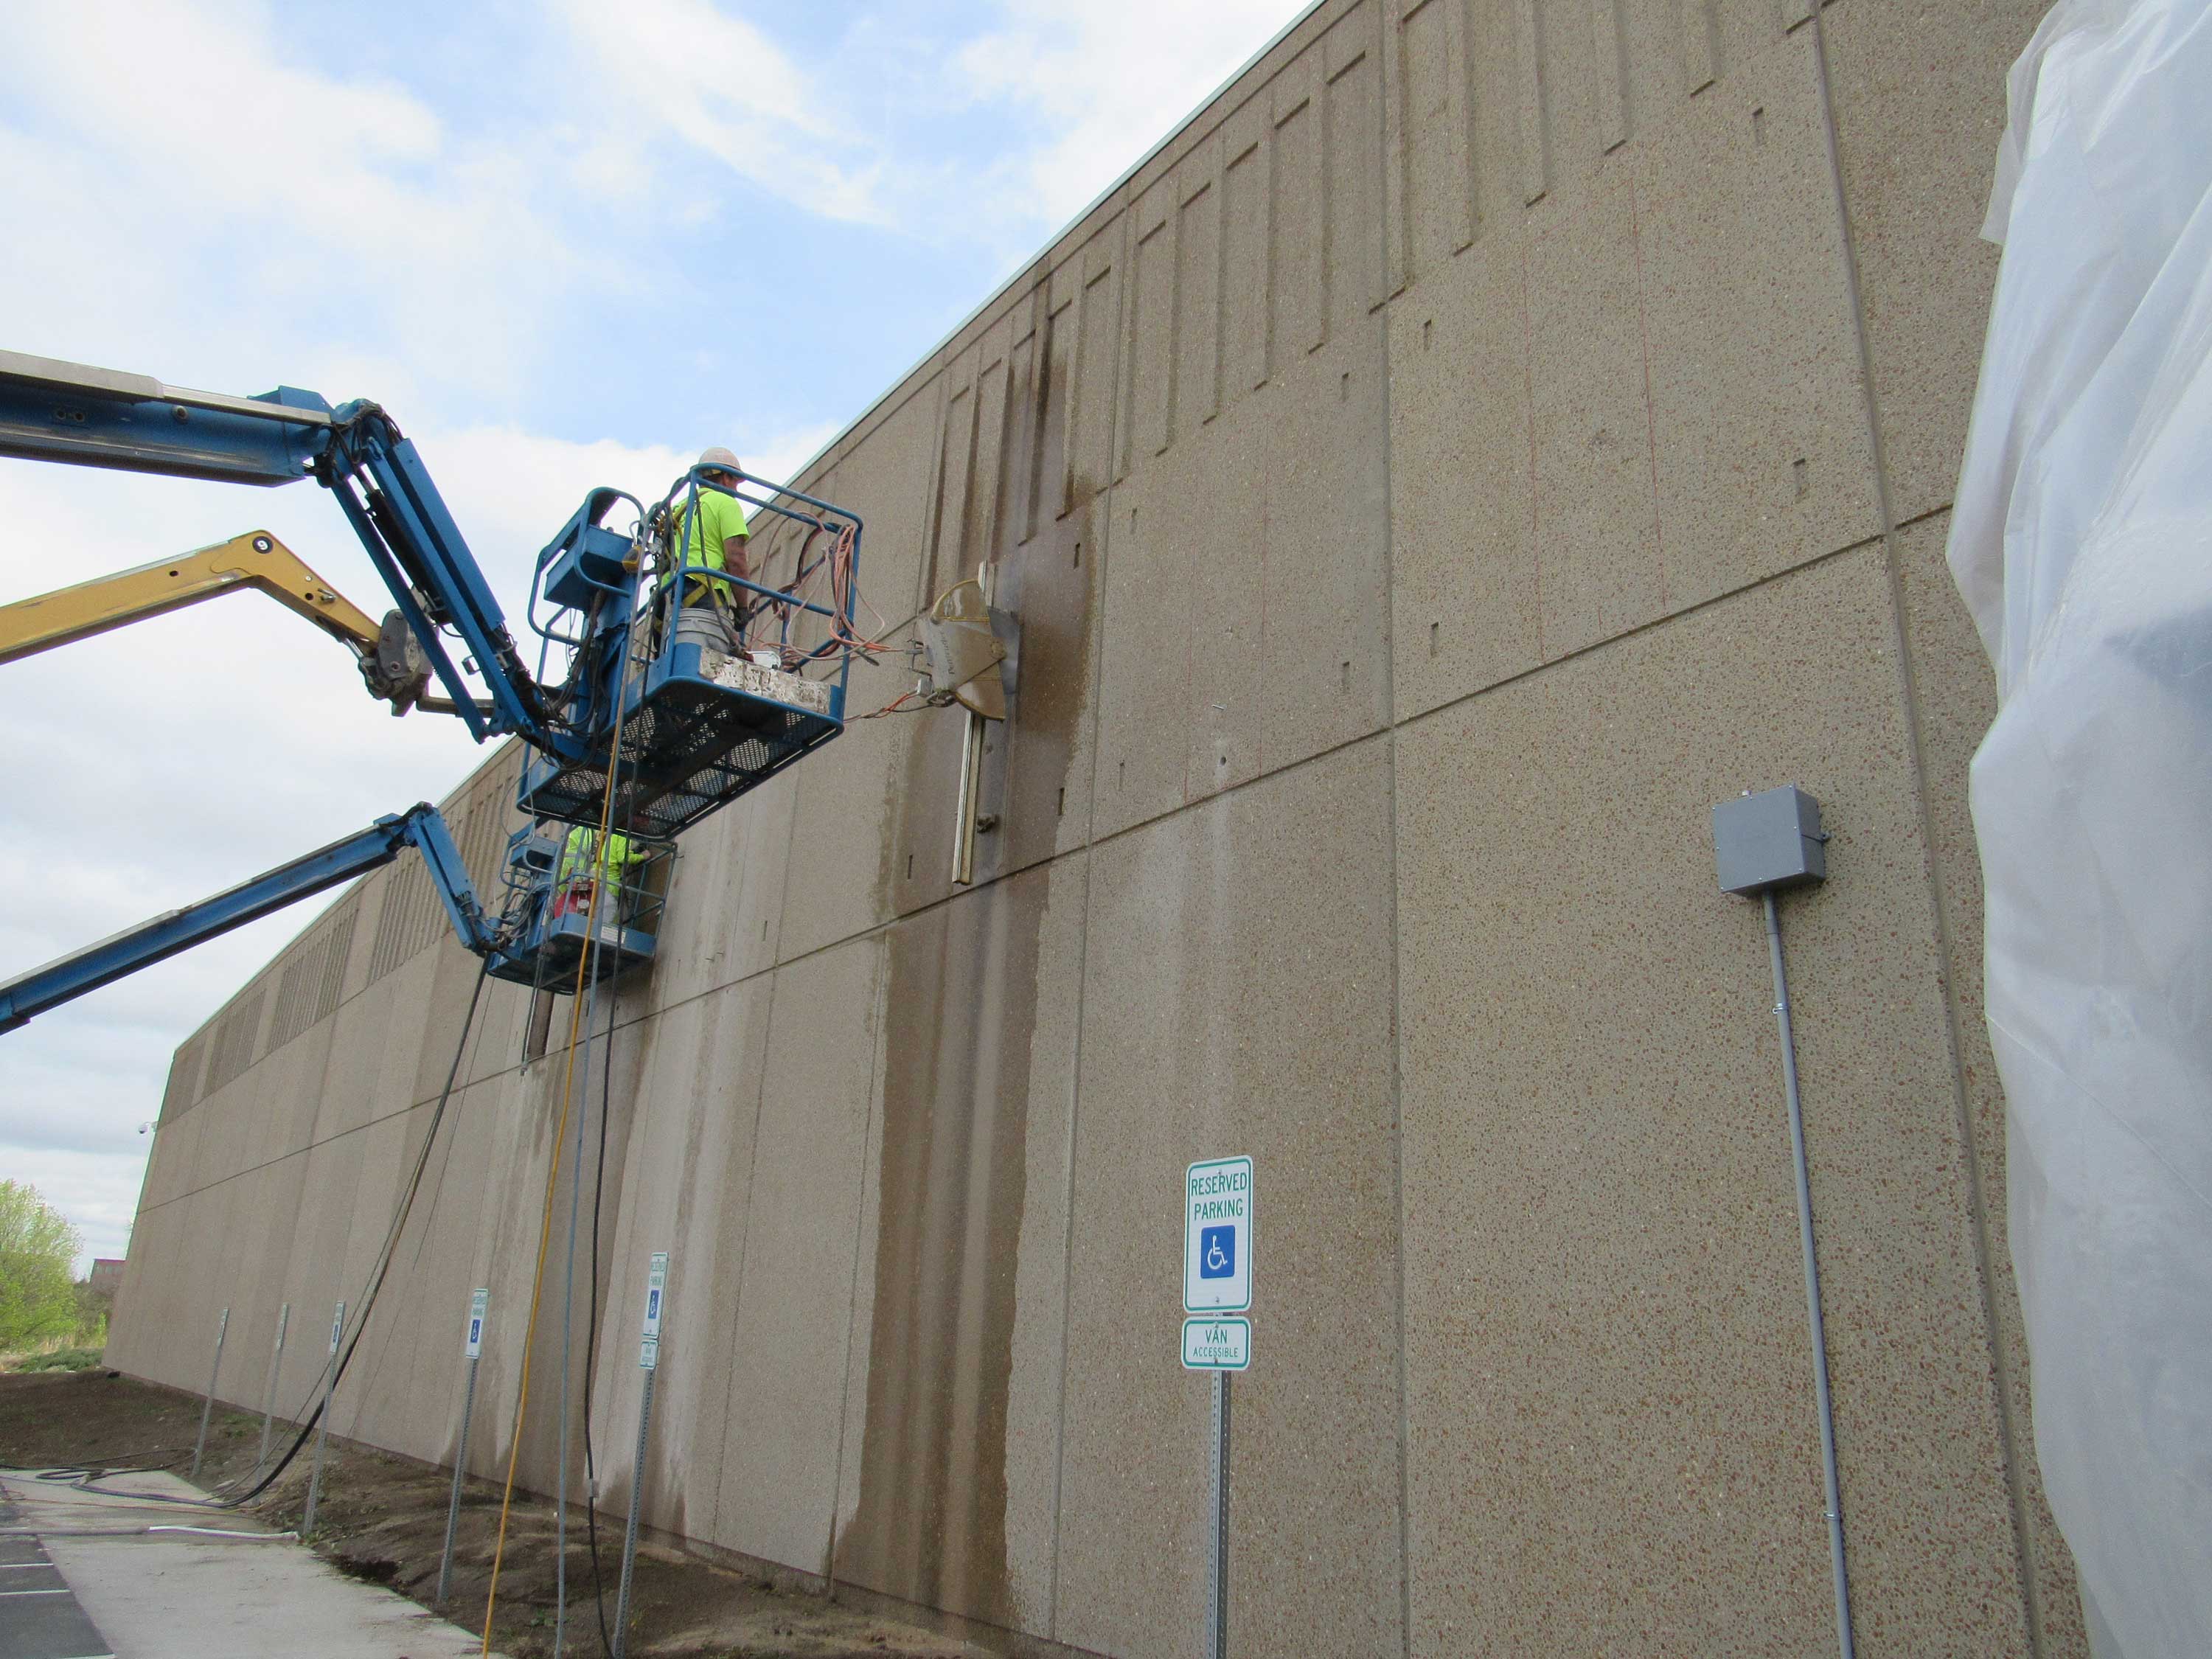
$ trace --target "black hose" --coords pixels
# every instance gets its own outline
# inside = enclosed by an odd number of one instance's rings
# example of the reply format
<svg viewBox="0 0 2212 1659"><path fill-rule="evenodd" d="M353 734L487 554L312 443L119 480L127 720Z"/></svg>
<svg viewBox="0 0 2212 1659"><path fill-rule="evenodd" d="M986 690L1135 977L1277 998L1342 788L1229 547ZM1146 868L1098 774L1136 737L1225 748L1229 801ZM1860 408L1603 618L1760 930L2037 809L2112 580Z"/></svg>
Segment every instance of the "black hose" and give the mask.
<svg viewBox="0 0 2212 1659"><path fill-rule="evenodd" d="M333 1396L365 1334L419 1188L458 1078L489 971L489 957L480 968L449 1072L407 1188L395 1212L372 1279L362 1300L362 1313L325 1398ZM284 1454L265 1476L246 1491L206 1498L179 1498L101 1490L102 1495L171 1504L228 1510L240 1508L262 1494L278 1479L307 1443L321 1417L324 1406L319 1401ZM94 1490L91 1483L111 1475L137 1471L118 1468L89 1472L77 1484L86 1490Z"/></svg>

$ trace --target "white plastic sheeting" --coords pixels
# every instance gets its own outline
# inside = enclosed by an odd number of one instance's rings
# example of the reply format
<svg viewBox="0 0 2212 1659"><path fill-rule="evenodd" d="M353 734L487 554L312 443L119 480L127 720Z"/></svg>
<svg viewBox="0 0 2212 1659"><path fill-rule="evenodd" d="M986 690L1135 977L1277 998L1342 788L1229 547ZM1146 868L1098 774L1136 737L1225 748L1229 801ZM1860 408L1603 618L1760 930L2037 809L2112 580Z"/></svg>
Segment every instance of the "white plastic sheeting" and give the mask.
<svg viewBox="0 0 2212 1659"><path fill-rule="evenodd" d="M1972 797L1986 884L1988 1018L2008 1103L2009 1231L2029 1341L2036 1445L2052 1508L2077 1563L2100 1659L2201 1659L2212 1653L2212 0L2060 0L2010 76L2010 118L1985 234L2005 248L1951 535L1949 562L1997 669L2001 710L1973 764Z"/></svg>

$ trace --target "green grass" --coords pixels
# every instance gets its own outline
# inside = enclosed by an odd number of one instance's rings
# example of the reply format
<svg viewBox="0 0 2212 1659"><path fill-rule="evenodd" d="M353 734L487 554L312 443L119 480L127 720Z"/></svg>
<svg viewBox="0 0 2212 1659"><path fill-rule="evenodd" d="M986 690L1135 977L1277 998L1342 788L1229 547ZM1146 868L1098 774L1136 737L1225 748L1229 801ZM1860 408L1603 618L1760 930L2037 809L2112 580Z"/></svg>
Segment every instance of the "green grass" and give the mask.
<svg viewBox="0 0 2212 1659"><path fill-rule="evenodd" d="M34 1372L55 1370L83 1371L99 1368L103 1361L104 1349L79 1347L61 1349L52 1352L24 1358L15 1361L9 1368L19 1372Z"/></svg>

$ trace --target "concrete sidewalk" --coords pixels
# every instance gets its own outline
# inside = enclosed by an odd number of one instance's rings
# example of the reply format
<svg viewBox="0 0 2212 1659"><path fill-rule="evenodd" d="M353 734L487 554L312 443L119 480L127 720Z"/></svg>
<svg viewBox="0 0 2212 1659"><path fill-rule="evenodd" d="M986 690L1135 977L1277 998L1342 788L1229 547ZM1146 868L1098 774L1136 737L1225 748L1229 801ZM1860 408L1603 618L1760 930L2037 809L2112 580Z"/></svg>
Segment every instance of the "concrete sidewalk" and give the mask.
<svg viewBox="0 0 2212 1659"><path fill-rule="evenodd" d="M294 1540L242 1515L189 1502L204 1495L172 1474L136 1474L110 1478L96 1491L39 1479L34 1472L0 1471L0 1653L18 1659L467 1659L480 1653L479 1639L392 1592L348 1577ZM174 1529L184 1527L247 1534L233 1539Z"/></svg>

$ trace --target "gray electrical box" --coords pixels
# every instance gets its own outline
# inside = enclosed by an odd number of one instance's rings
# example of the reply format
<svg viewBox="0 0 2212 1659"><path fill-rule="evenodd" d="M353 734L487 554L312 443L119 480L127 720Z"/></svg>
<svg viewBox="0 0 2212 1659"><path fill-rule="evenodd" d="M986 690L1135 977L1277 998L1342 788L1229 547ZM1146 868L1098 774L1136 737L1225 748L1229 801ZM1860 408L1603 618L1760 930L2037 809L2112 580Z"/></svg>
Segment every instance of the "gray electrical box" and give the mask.
<svg viewBox="0 0 2212 1659"><path fill-rule="evenodd" d="M1821 881L1826 878L1825 836L1817 800L1793 786L1724 800L1711 810L1718 884L1724 892L1754 896L1770 890Z"/></svg>

